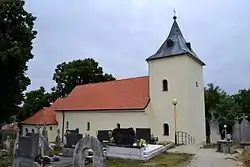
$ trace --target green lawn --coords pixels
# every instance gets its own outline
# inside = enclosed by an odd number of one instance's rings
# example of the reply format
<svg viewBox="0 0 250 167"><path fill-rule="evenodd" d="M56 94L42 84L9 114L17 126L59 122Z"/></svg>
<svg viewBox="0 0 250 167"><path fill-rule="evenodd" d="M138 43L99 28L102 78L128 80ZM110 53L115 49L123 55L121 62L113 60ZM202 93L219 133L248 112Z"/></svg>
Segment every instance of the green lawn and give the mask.
<svg viewBox="0 0 250 167"><path fill-rule="evenodd" d="M150 160L146 162L134 160L108 160L106 166L109 167L184 167L185 163L193 156L190 154L178 154L168 153L164 153L162 154L157 156ZM86 166L89 167L93 166L90 164Z"/></svg>

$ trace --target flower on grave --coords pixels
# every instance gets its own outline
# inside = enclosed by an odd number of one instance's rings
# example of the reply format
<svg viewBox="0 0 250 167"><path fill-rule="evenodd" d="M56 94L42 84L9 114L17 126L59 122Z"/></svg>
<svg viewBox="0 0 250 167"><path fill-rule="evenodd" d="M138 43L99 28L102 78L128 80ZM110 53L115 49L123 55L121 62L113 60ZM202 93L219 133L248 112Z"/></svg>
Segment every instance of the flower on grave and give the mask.
<svg viewBox="0 0 250 167"><path fill-rule="evenodd" d="M112 136L110 139L111 144L112 143L114 142L114 138Z"/></svg>
<svg viewBox="0 0 250 167"><path fill-rule="evenodd" d="M112 131L110 129L108 132L109 137L112 138Z"/></svg>
<svg viewBox="0 0 250 167"><path fill-rule="evenodd" d="M145 147L147 144L145 140L144 139L140 139L139 144L139 146L141 146Z"/></svg>

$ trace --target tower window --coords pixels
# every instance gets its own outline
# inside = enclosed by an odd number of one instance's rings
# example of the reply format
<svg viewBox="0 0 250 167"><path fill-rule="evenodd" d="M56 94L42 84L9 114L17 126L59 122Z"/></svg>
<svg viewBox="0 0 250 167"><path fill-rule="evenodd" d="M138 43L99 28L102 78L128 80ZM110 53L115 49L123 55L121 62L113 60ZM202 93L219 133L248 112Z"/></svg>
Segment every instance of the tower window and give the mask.
<svg viewBox="0 0 250 167"><path fill-rule="evenodd" d="M25 128L26 135L28 132L28 128Z"/></svg>
<svg viewBox="0 0 250 167"><path fill-rule="evenodd" d="M50 130L52 130L52 126L51 125Z"/></svg>
<svg viewBox="0 0 250 167"><path fill-rule="evenodd" d="M164 123L163 126L163 135L169 136L169 125L166 123Z"/></svg>
<svg viewBox="0 0 250 167"><path fill-rule="evenodd" d="M162 82L163 87L163 91L168 91L168 82L165 78Z"/></svg>
<svg viewBox="0 0 250 167"><path fill-rule="evenodd" d="M32 133L35 133L35 131L36 130L32 129Z"/></svg>
<svg viewBox="0 0 250 167"><path fill-rule="evenodd" d="M174 43L171 39L168 39L167 42L167 47L170 47L168 48L173 47Z"/></svg>
<svg viewBox="0 0 250 167"><path fill-rule="evenodd" d="M117 128L120 129L120 123L117 123Z"/></svg>
<svg viewBox="0 0 250 167"><path fill-rule="evenodd" d="M90 122L87 122L87 129L89 132L90 128Z"/></svg>
<svg viewBox="0 0 250 167"><path fill-rule="evenodd" d="M196 87L198 87L198 82L196 80Z"/></svg>

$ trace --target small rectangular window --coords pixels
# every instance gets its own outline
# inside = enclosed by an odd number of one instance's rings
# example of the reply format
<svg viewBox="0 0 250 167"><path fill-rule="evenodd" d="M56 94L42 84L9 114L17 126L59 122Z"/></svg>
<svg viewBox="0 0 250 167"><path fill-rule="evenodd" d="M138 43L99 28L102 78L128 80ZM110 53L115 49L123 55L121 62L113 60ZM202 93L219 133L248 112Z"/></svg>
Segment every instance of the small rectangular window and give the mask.
<svg viewBox="0 0 250 167"><path fill-rule="evenodd" d="M90 128L90 122L87 122L87 129L89 132Z"/></svg>

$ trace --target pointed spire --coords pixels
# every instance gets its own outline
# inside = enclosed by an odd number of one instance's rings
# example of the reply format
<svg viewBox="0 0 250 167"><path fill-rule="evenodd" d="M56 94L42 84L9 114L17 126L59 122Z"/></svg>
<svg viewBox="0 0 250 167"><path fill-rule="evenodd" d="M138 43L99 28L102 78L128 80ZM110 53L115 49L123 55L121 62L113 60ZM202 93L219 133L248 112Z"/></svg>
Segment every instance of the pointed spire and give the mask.
<svg viewBox="0 0 250 167"><path fill-rule="evenodd" d="M194 52L191 47L191 44L185 40L183 36L176 20L177 19L176 12L174 9L174 18L173 16L174 21L171 28L170 32L167 38L156 53L148 58L147 61L160 58L169 57L173 56L186 54L193 58L199 63L202 65L205 65L197 56Z"/></svg>

